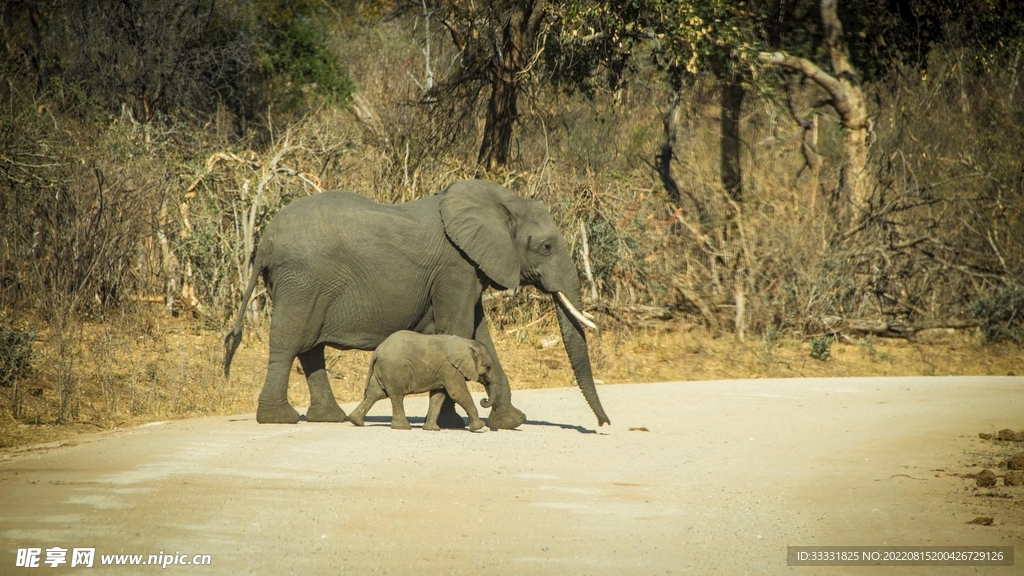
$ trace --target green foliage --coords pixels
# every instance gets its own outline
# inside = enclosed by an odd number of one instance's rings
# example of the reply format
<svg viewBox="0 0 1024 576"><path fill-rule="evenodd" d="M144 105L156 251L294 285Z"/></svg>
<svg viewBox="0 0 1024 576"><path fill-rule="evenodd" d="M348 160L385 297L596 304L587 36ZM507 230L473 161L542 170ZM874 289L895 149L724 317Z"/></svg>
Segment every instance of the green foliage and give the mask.
<svg viewBox="0 0 1024 576"><path fill-rule="evenodd" d="M811 344L811 349L810 354L811 358L821 361L826 361L830 356L830 347L832 343L832 338L825 335L821 335L812 339Z"/></svg>
<svg viewBox="0 0 1024 576"><path fill-rule="evenodd" d="M11 49L0 56L0 68L11 82L4 87L45 97L50 104L89 115L96 109L118 115L124 106L139 120L150 121L160 115L189 116L204 122L223 107L234 116L239 130L273 105L293 110L307 93L322 94L343 105L355 87L327 41L327 27L336 24L327 14L334 15L327 2L267 0L244 0L226 3L209 0L98 0L86 2L59 1L44 3L5 3L0 9L0 30Z"/></svg>
<svg viewBox="0 0 1024 576"><path fill-rule="evenodd" d="M890 69L894 63L905 63L926 71L930 52L935 46L952 41L963 45L966 51L991 62L997 52L1017 50L1024 35L1024 13L1010 0L914 0L896 3L879 0L857 0L839 3L840 16L850 37L855 40L851 48L857 65L870 78L880 77L879 72Z"/></svg>
<svg viewBox="0 0 1024 576"><path fill-rule="evenodd" d="M601 290L609 295L622 290L626 292L647 292L650 288L647 266L641 255L644 249L642 244L643 236L642 224L624 219L617 224L611 221L600 212L595 211L583 217L588 236L592 269L595 281Z"/></svg>
<svg viewBox="0 0 1024 576"><path fill-rule="evenodd" d="M279 90L295 99L300 99L305 88L326 96L336 104L347 105L356 86L339 60L331 51L328 35L328 15L322 12L323 5L319 2L306 1L286 2L279 0L265 0L257 3L260 14L258 25L263 39L259 44L264 71L272 76L279 76L286 81L279 85Z"/></svg>
<svg viewBox="0 0 1024 576"><path fill-rule="evenodd" d="M981 321L981 328L986 341L991 342L1011 341L1019 345L1024 345L1024 291L1018 288L1006 288L976 301L971 308L971 314Z"/></svg>
<svg viewBox="0 0 1024 576"><path fill-rule="evenodd" d="M588 47L582 53L627 55L643 43L651 44L650 57L676 89L701 72L710 71L721 77L745 70L754 60L759 49L757 28L760 18L747 2L736 3L720 1L705 2L650 0L605 0L597 2L574 2L566 13L562 35L564 44L581 44Z"/></svg>
<svg viewBox="0 0 1024 576"><path fill-rule="evenodd" d="M11 415L17 418L21 415L21 407L25 392L25 387L19 384L24 380L34 375L36 371L33 365L35 354L32 343L36 336L35 331L24 331L0 326L0 388L8 389L5 395L9 398Z"/></svg>
<svg viewBox="0 0 1024 576"><path fill-rule="evenodd" d="M552 33L545 37L543 57L547 73L546 80L568 92L578 90L590 98L601 88L617 89L622 83L625 75L636 68L631 59L639 41L635 33L635 25L624 21L630 17L630 12L617 13L609 11L607 6L601 2L566 1L559 6L557 17L553 18Z"/></svg>
<svg viewBox="0 0 1024 576"><path fill-rule="evenodd" d="M14 40L6 56L16 86L47 96L50 101L67 109L83 108L85 114L94 106L115 114L125 105L138 119L149 119L158 114L184 110L196 113L211 113L221 102L238 107L249 95L247 85L253 46L244 3L226 5L208 0L184 0L174 3L157 0L99 0L88 2L6 3L3 8L3 35Z"/></svg>
<svg viewBox="0 0 1024 576"><path fill-rule="evenodd" d="M32 342L36 334L32 331L23 331L0 326L0 387L12 387L20 380L30 376L36 371L33 365L34 354Z"/></svg>
<svg viewBox="0 0 1024 576"><path fill-rule="evenodd" d="M675 87L708 70L721 78L739 73L752 80L750 70L757 70L756 57L760 51L782 51L824 63L829 59L822 31L820 0L749 2L674 0L576 0L565 3L561 18L560 42L548 50L548 55L568 62L563 67L577 75L592 76L598 61L619 72L629 67L632 54L649 55ZM928 55L936 44L956 40L985 55L982 60L992 61L996 52L1016 52L1024 35L1024 16L1010 0L913 0L895 3L884 0L841 0L837 8L853 63L863 80L879 79L903 63L926 68ZM637 50L642 43L651 46L650 52Z"/></svg>
<svg viewBox="0 0 1024 576"><path fill-rule="evenodd" d="M760 339L760 343L761 347L760 351L757 355L766 367L770 367L774 361L774 351L780 346L783 335L782 331L777 326L769 326L764 332Z"/></svg>

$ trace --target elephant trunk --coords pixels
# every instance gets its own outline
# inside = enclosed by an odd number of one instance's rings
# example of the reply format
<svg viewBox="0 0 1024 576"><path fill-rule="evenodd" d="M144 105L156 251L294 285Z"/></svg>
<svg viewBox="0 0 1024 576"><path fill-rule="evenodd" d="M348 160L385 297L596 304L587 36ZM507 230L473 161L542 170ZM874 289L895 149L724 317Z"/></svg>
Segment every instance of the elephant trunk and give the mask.
<svg viewBox="0 0 1024 576"><path fill-rule="evenodd" d="M552 294L553 299L564 345L578 385L585 398L596 416L600 425L611 423L604 411L597 393L593 377L584 329L580 321L567 310L557 294ZM576 308L582 309L582 304L578 290L568 292L577 302Z"/></svg>
<svg viewBox="0 0 1024 576"><path fill-rule="evenodd" d="M480 407L489 408L494 404L494 395L491 382L492 380L490 373L481 375L479 383L483 385L488 396L480 400Z"/></svg>
<svg viewBox="0 0 1024 576"><path fill-rule="evenodd" d="M496 374L494 379L487 387L488 398L482 399L480 405L486 408L492 408L487 420L489 426L493 429L513 429L521 425L526 419L525 413L512 406L510 388L506 375L502 374Z"/></svg>

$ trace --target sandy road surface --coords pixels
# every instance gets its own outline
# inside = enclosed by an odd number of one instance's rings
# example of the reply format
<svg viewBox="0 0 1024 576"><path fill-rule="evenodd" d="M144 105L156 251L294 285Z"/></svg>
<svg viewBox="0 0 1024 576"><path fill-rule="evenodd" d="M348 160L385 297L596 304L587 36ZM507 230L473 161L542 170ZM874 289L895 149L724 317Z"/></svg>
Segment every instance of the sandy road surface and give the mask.
<svg viewBox="0 0 1024 576"><path fill-rule="evenodd" d="M211 566L167 566L167 574L413 573L582 574L747 573L884 573L893 569L786 567L786 545L1015 545L1018 558L1013 568L943 568L941 574L1024 574L1024 526L999 516L990 528L967 524L977 513L971 500L960 495L973 481L935 474L963 462L978 434L1024 423L1024 378L932 378L726 381L603 386L598 389L613 424L594 431L595 420L577 389L516 390L513 398L530 420L516 432L419 431L422 418L412 418L413 431L393 431L387 426L388 402L378 403L369 426L360 429L348 424L257 425L252 415L177 421L93 436L69 446L0 455L0 574L75 574L87 569L44 565L34 570L14 567L18 547L96 547L95 565L85 574L159 574L160 566L100 567L100 554L210 554ZM407 398L409 416L425 414L424 398ZM933 568L902 568L900 574L937 573Z"/></svg>

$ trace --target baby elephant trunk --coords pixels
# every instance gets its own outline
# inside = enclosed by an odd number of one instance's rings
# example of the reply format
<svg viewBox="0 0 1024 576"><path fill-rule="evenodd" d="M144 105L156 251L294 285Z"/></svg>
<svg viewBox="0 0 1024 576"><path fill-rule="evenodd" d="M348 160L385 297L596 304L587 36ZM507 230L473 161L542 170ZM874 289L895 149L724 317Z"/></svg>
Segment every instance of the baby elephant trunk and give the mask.
<svg viewBox="0 0 1024 576"><path fill-rule="evenodd" d="M480 375L478 381L480 384L484 386L488 396L480 400L480 405L485 408L490 408L494 402L494 395L491 386L491 381L487 373Z"/></svg>

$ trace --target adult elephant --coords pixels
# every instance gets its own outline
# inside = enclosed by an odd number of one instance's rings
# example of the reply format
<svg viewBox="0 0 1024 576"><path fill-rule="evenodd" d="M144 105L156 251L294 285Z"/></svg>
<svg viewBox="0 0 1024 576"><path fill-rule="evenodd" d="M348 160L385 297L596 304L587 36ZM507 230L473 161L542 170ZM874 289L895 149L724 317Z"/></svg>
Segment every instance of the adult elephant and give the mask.
<svg viewBox="0 0 1024 576"><path fill-rule="evenodd" d="M334 397L325 369L324 348L373 350L391 334L400 330L457 335L484 343L494 360L494 373L481 406L491 407L487 425L493 429L513 429L525 422L525 414L512 405L508 379L498 359L482 308L481 294L489 286L506 289L529 284L552 296L565 348L580 389L601 424L609 423L595 389L583 325L594 326L580 311L582 306L578 276L566 242L543 203L521 198L495 183L473 180L456 182L434 196L403 204L380 204L352 192L332 191L298 199L281 210L267 226L254 256L253 268L234 327L225 339L224 369L227 377L233 355L241 339L244 310L261 274L273 304L270 331L268 373L258 402L258 423L296 423L300 414L286 401L289 370L298 356L309 387L311 402L305 418L309 421L344 421L345 415ZM447 398L438 423L464 425Z"/></svg>

